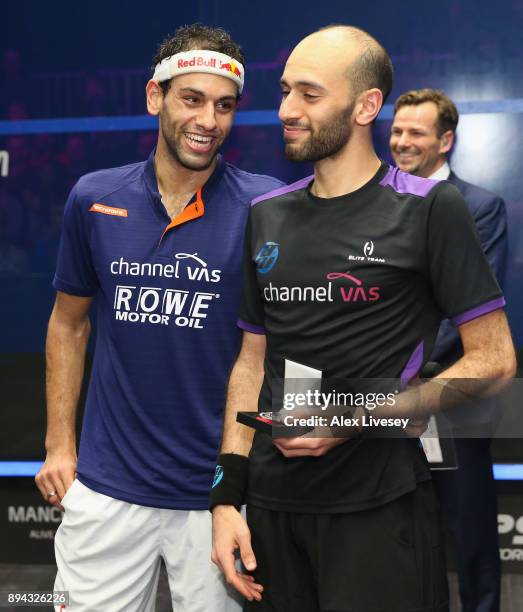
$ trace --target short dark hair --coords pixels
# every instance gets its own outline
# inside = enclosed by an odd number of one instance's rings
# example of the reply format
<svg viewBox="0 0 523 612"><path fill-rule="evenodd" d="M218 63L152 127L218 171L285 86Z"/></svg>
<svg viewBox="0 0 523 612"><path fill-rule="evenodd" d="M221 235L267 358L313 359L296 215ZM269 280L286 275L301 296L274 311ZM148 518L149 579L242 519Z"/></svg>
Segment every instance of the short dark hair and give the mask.
<svg viewBox="0 0 523 612"><path fill-rule="evenodd" d="M234 41L229 33L222 28L207 26L200 23L181 26L177 28L174 34L169 36L162 41L153 59L153 65L152 67L153 73L155 68L161 61L178 53L195 49L202 50L209 50L219 52L238 60L241 64L245 65L245 59L243 53L239 44ZM171 79L160 83L164 96L170 88Z"/></svg>
<svg viewBox="0 0 523 612"><path fill-rule="evenodd" d="M455 132L459 121L459 113L454 103L443 91L427 88L409 91L399 96L394 105L394 116L401 107L406 106L419 105L426 102L433 102L437 108L437 132L439 137L448 130Z"/></svg>
<svg viewBox="0 0 523 612"><path fill-rule="evenodd" d="M371 35L367 32L359 28L343 24L331 24L320 29L319 31L335 28L346 28L362 47L362 52L351 64L348 70L348 75L355 95L372 88L377 88L382 92L384 104L392 89L393 81L393 67L391 59L384 47Z"/></svg>

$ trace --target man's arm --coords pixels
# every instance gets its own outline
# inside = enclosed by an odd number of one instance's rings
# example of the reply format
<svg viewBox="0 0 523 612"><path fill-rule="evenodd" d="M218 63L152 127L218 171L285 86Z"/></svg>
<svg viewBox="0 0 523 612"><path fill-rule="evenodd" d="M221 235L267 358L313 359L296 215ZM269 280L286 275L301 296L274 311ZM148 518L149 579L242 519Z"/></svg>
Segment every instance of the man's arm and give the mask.
<svg viewBox="0 0 523 612"><path fill-rule="evenodd" d="M471 379L465 392L470 392L478 398L496 394L503 390L516 371L516 357L508 324L504 311L500 309L461 325L459 331L464 349L464 356L454 364L427 383L413 387L397 395L394 406L376 407L372 412L374 417L412 418L412 426L407 431L408 435L417 437L424 431L428 417L444 409L452 409L453 405L459 405L463 400L463 379ZM326 438L302 437L300 438L278 439L273 442L286 457L309 456L322 456L338 445L347 442L347 438ZM455 393L447 383L448 378L456 380Z"/></svg>
<svg viewBox="0 0 523 612"><path fill-rule="evenodd" d="M266 347L266 336L244 332L241 350L232 370L228 386L221 454L230 453L248 457L252 444L254 431L250 428L240 424L236 421L237 412L243 410L256 410L264 373L263 365ZM261 599L262 586L257 584L251 576L238 573L235 566L235 551L239 549L242 561L246 568L251 571L256 568L256 561L251 545L250 531L244 519L233 505L218 505L213 508L213 535L212 560L223 572L227 581L250 601Z"/></svg>
<svg viewBox="0 0 523 612"><path fill-rule="evenodd" d="M471 379L471 390L478 398L495 395L505 388L516 372L516 358L511 335L505 313L501 308L461 325L459 331L464 350L463 357L426 384L416 387L398 395L395 406L390 409L394 416L401 417L422 418L448 408L452 408L452 387L442 383L448 380L452 384L452 379L456 381L455 401L460 401L460 379ZM441 396L445 390L447 390L445 399ZM376 415L381 417L380 410L376 410Z"/></svg>
<svg viewBox="0 0 523 612"><path fill-rule="evenodd" d="M254 430L238 423L236 419L238 411L257 410L259 396L264 374L264 361L266 346L266 335L244 332L241 350L232 370L228 385L223 437L221 447L221 453L233 453L248 456L252 445Z"/></svg>
<svg viewBox="0 0 523 612"><path fill-rule="evenodd" d="M501 197L493 197L486 200L479 206L471 211L476 228L480 239L481 247L493 271L500 286L503 287L505 273L508 244L507 219L505 203ZM446 364L456 361L462 355L462 346L458 331L449 320L445 318L440 327L431 360Z"/></svg>
<svg viewBox="0 0 523 612"><path fill-rule="evenodd" d="M46 348L47 433L45 443L47 454L45 462L35 479L37 485L45 500L59 507L62 498L74 480L77 460L75 426L77 405L83 378L86 347L90 331L90 324L88 314L92 298L72 296L58 291L48 327ZM49 492L56 492L55 496L49 497Z"/></svg>

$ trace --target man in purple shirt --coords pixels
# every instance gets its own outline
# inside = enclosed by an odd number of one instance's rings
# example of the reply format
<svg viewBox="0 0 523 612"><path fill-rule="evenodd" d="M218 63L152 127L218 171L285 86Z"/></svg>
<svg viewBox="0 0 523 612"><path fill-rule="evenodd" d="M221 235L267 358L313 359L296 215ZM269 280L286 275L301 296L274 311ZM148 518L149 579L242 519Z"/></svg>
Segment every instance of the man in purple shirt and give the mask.
<svg viewBox="0 0 523 612"><path fill-rule="evenodd" d="M148 112L159 117L158 145L146 162L95 172L79 179L66 204L63 231L54 285L58 289L47 338L47 398L48 402L47 459L36 480L43 497L66 511L55 544L58 573L54 589L69 591L71 610L153 610L161 557L166 563L174 609L195 612L234 610L239 605L228 596L220 574L210 562L210 514L205 510L219 440L227 373L238 350L239 332L235 326L240 294L243 232L250 200L283 184L269 177L250 174L226 163L217 153L230 131L244 81L244 58L238 45L221 29L196 25L184 27L162 43L154 60L154 73L146 87ZM88 313L96 297L98 320L97 341L78 457L76 452L75 417L90 327Z"/></svg>

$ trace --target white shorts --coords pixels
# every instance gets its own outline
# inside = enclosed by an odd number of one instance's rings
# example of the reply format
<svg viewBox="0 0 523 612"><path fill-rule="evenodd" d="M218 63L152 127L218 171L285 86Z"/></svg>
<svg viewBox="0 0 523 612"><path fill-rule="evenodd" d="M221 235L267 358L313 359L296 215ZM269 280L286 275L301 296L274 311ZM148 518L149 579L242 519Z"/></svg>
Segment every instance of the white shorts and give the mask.
<svg viewBox="0 0 523 612"><path fill-rule="evenodd" d="M75 480L62 500L65 511L62 522L56 533L55 550L58 571L54 588L59 591L69 591L70 604L64 609L68 612L154 612L161 557L166 565L174 612L238 612L242 609L239 600L228 589L218 568L210 561L211 547L211 514L207 511L188 511L153 508L127 503L96 492ZM65 608L55 607L57 612Z"/></svg>

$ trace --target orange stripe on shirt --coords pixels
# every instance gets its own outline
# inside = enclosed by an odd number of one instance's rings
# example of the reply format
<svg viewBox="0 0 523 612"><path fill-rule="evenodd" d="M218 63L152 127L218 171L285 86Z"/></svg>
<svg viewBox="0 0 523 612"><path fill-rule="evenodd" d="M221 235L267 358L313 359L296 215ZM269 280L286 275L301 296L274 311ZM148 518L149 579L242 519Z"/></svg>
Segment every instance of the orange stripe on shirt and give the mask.
<svg viewBox="0 0 523 612"><path fill-rule="evenodd" d="M187 205L175 219L173 219L169 225L165 228L160 239L159 244L160 244L166 234L175 227L204 215L205 210L202 195L202 188L197 190L196 201Z"/></svg>

